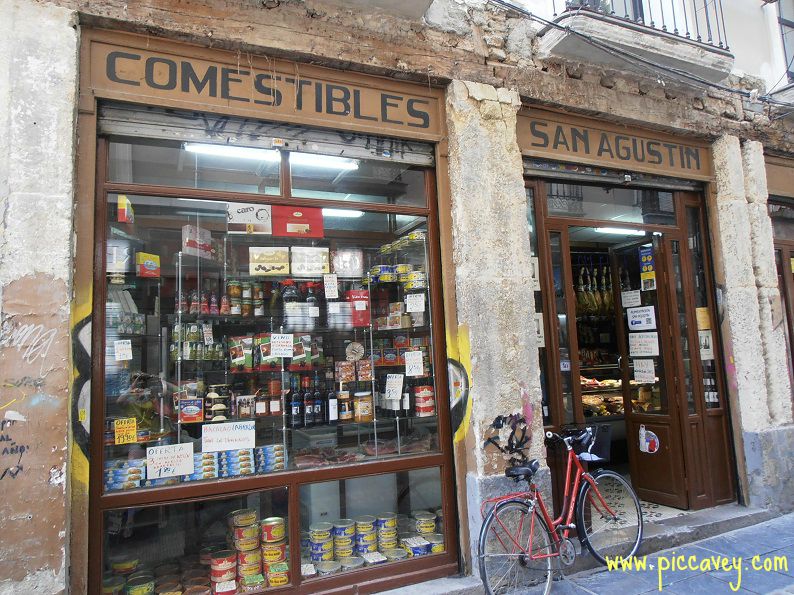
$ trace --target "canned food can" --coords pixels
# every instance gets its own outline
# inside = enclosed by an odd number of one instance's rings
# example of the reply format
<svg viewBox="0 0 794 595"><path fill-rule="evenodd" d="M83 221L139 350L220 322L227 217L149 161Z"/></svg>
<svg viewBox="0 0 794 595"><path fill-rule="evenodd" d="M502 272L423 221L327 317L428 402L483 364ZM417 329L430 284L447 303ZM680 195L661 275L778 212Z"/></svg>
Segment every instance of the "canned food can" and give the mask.
<svg viewBox="0 0 794 595"><path fill-rule="evenodd" d="M263 544L261 549L262 559L267 563L271 563L280 562L286 559L286 540L282 540L281 542L267 543Z"/></svg>
<svg viewBox="0 0 794 595"><path fill-rule="evenodd" d="M440 553L445 551L444 540L444 535L437 533L433 533L424 536L426 540L430 543L430 553Z"/></svg>
<svg viewBox="0 0 794 595"><path fill-rule="evenodd" d="M409 290L413 290L426 289L427 286L426 281L408 281L404 283L404 289Z"/></svg>
<svg viewBox="0 0 794 595"><path fill-rule="evenodd" d="M213 569L210 570L210 578L212 582L222 582L235 579L237 572L237 565L226 569L219 570Z"/></svg>
<svg viewBox="0 0 794 595"><path fill-rule="evenodd" d="M397 275L393 273L381 273L379 276L379 281L382 282L396 282L398 279Z"/></svg>
<svg viewBox="0 0 794 595"><path fill-rule="evenodd" d="M255 563L247 564L242 564L238 565L237 569L237 573L239 577L250 576L260 574L262 571L262 566L260 561Z"/></svg>
<svg viewBox="0 0 794 595"><path fill-rule="evenodd" d="M403 237L406 239L412 241L424 241L426 237L426 232L422 231L414 231Z"/></svg>
<svg viewBox="0 0 794 595"><path fill-rule="evenodd" d="M333 522L333 533L334 537L348 536L352 537L355 533L355 522L351 519L340 519Z"/></svg>
<svg viewBox="0 0 794 595"><path fill-rule="evenodd" d="M114 574L129 574L135 571L139 564L139 559L137 556L131 555L118 554L110 557L110 561L111 569Z"/></svg>
<svg viewBox="0 0 794 595"><path fill-rule="evenodd" d="M381 276L385 274L395 274L395 267L392 265L374 265L370 270L371 276Z"/></svg>
<svg viewBox="0 0 794 595"><path fill-rule="evenodd" d="M398 264L394 266L395 273L400 274L400 275L409 273L413 271L413 264Z"/></svg>
<svg viewBox="0 0 794 595"><path fill-rule="evenodd" d="M141 578L146 578L154 580L154 575L153 571L149 570L139 570L127 576L127 581L133 580Z"/></svg>
<svg viewBox="0 0 794 595"><path fill-rule="evenodd" d="M387 549L393 549L399 547L399 542L395 539L396 540L391 540L380 542L378 542L378 550L383 551Z"/></svg>
<svg viewBox="0 0 794 595"><path fill-rule="evenodd" d="M397 514L390 512L386 512L378 515L376 519L375 525L379 531L383 529L389 529L393 528L396 529L397 525Z"/></svg>
<svg viewBox="0 0 794 595"><path fill-rule="evenodd" d="M282 573L271 573L267 575L267 581L269 587L276 587L283 586L289 584L289 573L290 572L286 571Z"/></svg>
<svg viewBox="0 0 794 595"><path fill-rule="evenodd" d="M257 563L261 563L262 559L262 551L258 549L247 551L242 551L238 552L238 565L245 565Z"/></svg>
<svg viewBox="0 0 794 595"><path fill-rule="evenodd" d="M377 547L377 542L370 543L360 543L355 546L354 551L358 554L369 553L376 552L378 548Z"/></svg>
<svg viewBox="0 0 794 595"><path fill-rule="evenodd" d="M248 539L258 537L259 531L259 527L255 524L242 527L235 527L233 530L233 535L234 539Z"/></svg>
<svg viewBox="0 0 794 595"><path fill-rule="evenodd" d="M332 551L319 552L315 553L311 551L309 555L311 562L315 563L323 561L331 560L334 558L334 554L333 549Z"/></svg>
<svg viewBox="0 0 794 595"><path fill-rule="evenodd" d="M257 514L255 510L251 509L242 509L231 512L231 516L233 525L238 527L252 525L257 523Z"/></svg>
<svg viewBox="0 0 794 595"><path fill-rule="evenodd" d="M347 546L337 549L335 548L334 552L337 559L345 557L353 556L355 552L355 548L352 546Z"/></svg>
<svg viewBox="0 0 794 595"><path fill-rule="evenodd" d="M388 528L378 529L377 534L378 540L389 539L397 539L397 531L396 527L392 528Z"/></svg>
<svg viewBox="0 0 794 595"><path fill-rule="evenodd" d="M337 561L327 561L316 564L316 568L318 575L324 576L325 575L335 574L341 570L341 563Z"/></svg>
<svg viewBox="0 0 794 595"><path fill-rule="evenodd" d="M310 542L310 552L314 553L321 552L325 552L329 551L333 552L334 544L333 539L329 538L325 540L314 540Z"/></svg>
<svg viewBox="0 0 794 595"><path fill-rule="evenodd" d="M387 560L391 562L403 560L408 557L408 553L404 549L398 548L383 550L382 553Z"/></svg>
<svg viewBox="0 0 794 595"><path fill-rule="evenodd" d="M356 533L365 533L373 531L375 525L376 517L369 515L362 515L354 519L355 523Z"/></svg>
<svg viewBox="0 0 794 595"><path fill-rule="evenodd" d="M309 528L309 532L311 540L314 541L324 540L331 537L331 532L333 528L333 524L326 522L316 522L318 523L311 524Z"/></svg>
<svg viewBox="0 0 794 595"><path fill-rule="evenodd" d="M164 595L182 591L182 585L178 582L167 582L155 586L155 593L158 595Z"/></svg>
<svg viewBox="0 0 794 595"><path fill-rule="evenodd" d="M402 540L401 544L403 549L408 552L409 556L420 556L428 554L430 550L430 543L422 537L413 537Z"/></svg>
<svg viewBox="0 0 794 595"><path fill-rule="evenodd" d="M121 595L124 591L126 582L123 577L116 575L114 576L110 576L103 579L102 591L103 595Z"/></svg>
<svg viewBox="0 0 794 595"><path fill-rule="evenodd" d="M241 539L235 539L234 542L235 546L238 551L246 551L253 550L259 547L260 543L258 534L253 537Z"/></svg>
<svg viewBox="0 0 794 595"><path fill-rule="evenodd" d="M237 562L237 552L230 550L221 550L213 553L211 559L211 563L210 565L212 570L223 570L235 567ZM183 578L187 576L186 572ZM195 573L192 577L196 577ZM186 578L192 578L191 576Z"/></svg>
<svg viewBox="0 0 794 595"><path fill-rule="evenodd" d="M261 533L263 542L278 542L284 539L285 535L285 522L283 517L269 517L261 521Z"/></svg>
<svg viewBox="0 0 794 595"><path fill-rule="evenodd" d="M364 566L364 558L357 556L347 556L338 558L342 570L354 570L360 568Z"/></svg>
<svg viewBox="0 0 794 595"><path fill-rule="evenodd" d="M155 595L155 587L153 578L145 577L140 577L136 578L132 578L127 581L125 588L125 595Z"/></svg>
<svg viewBox="0 0 794 595"><path fill-rule="evenodd" d="M415 525L417 533L422 534L427 534L434 533L436 524L435 521L435 514L427 512L418 512L414 515L415 519Z"/></svg>
<svg viewBox="0 0 794 595"><path fill-rule="evenodd" d="M369 532L361 533L356 533L355 540L356 545L367 543L373 543L377 541L377 534L374 530Z"/></svg>
<svg viewBox="0 0 794 595"><path fill-rule="evenodd" d="M335 548L344 547L352 547L354 544L354 537L350 536L339 536L333 538Z"/></svg>

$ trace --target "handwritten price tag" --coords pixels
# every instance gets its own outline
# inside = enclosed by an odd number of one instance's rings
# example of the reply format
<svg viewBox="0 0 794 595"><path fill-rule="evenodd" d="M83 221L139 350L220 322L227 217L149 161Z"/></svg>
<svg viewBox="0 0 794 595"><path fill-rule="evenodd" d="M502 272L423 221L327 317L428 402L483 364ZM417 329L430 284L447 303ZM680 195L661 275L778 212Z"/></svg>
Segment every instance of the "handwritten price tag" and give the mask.
<svg viewBox="0 0 794 595"><path fill-rule="evenodd" d="M421 351L407 351L404 353L405 365L405 375L409 377L420 377L424 376L422 353Z"/></svg>
<svg viewBox="0 0 794 595"><path fill-rule="evenodd" d="M425 293L417 293L415 294L410 294L406 295L406 310L408 313L419 312L425 312Z"/></svg>
<svg viewBox="0 0 794 595"><path fill-rule="evenodd" d="M235 450L255 447L255 421L248 422L236 422L208 425L204 425L202 429L202 452L215 452L227 450Z"/></svg>
<svg viewBox="0 0 794 595"><path fill-rule="evenodd" d="M385 391L385 398L388 400L394 400L398 401L402 398L403 374L388 374L387 377Z"/></svg>
<svg viewBox="0 0 794 595"><path fill-rule="evenodd" d="M147 478L160 478L173 477L183 475L191 475L194 471L193 447L192 443L185 443L173 445L152 447L147 448Z"/></svg>
<svg viewBox="0 0 794 595"><path fill-rule="evenodd" d="M336 274L323 274L323 280L325 296L326 300L337 299L339 298L337 276Z"/></svg>
<svg viewBox="0 0 794 595"><path fill-rule="evenodd" d="M117 445L137 442L137 418L123 418L114 420L114 428L115 444Z"/></svg>
<svg viewBox="0 0 794 595"><path fill-rule="evenodd" d="M293 334L281 334L275 333L271 335L271 356L281 358L291 358L293 355Z"/></svg>
<svg viewBox="0 0 794 595"><path fill-rule="evenodd" d="M127 339L128 340L118 340L114 341L114 355L116 361L125 361L133 359L132 351L131 340Z"/></svg>

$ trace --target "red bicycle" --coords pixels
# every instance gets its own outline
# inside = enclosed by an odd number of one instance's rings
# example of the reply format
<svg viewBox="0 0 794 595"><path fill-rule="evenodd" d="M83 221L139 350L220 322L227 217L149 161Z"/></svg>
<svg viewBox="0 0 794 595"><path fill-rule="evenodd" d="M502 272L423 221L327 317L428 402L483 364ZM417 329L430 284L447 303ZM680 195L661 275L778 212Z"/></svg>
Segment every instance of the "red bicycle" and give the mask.
<svg viewBox="0 0 794 595"><path fill-rule="evenodd" d="M596 463L606 460L592 453L595 442L594 427L569 431L562 435L546 431L547 443L562 443L568 451L563 508L559 518L553 519L533 478L540 466L538 459L528 460L525 453L529 441L525 420L519 416L498 416L491 427L496 430L510 430L504 446L496 435L488 438L484 446L493 445L509 458L510 465L505 469L505 477L529 482L529 490L511 493L485 500L480 508L484 521L479 534L478 552L480 576L488 594L512 593L535 586L545 594L550 592L554 574L553 561L560 567L574 564L576 551L570 537L574 530L583 547L587 548L600 563L606 564L606 558L627 558L636 554L642 538L642 514L639 500L628 482L619 474L609 470L600 469L591 473L584 470L581 462Z"/></svg>

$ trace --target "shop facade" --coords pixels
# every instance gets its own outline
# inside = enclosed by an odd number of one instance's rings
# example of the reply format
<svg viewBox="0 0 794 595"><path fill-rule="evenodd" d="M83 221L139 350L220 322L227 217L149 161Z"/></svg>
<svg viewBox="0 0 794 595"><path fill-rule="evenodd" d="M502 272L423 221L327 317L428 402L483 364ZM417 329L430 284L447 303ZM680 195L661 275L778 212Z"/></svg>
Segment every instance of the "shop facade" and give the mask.
<svg viewBox="0 0 794 595"><path fill-rule="evenodd" d="M444 131L441 92L278 61L250 60L243 69L235 55L92 29L82 34L81 125L95 128L96 148L87 141L81 154L81 177L95 164L94 246L93 317L93 358L90 414L92 441L89 496L88 592L134 585L200 589L317 591L367 583L370 591L446 575L457 571L457 531L455 501L445 362L436 176L438 142ZM151 466L161 454L164 467Z"/></svg>
<svg viewBox="0 0 794 595"><path fill-rule="evenodd" d="M735 98L715 92L651 89L635 76L533 63L532 31L520 16L471 5L456 27L285 2L275 8L215 2L189 14L173 6L12 2L9 56L26 73L10 90L10 194L4 227L10 253L1 260L4 334L0 363L14 389L4 406L4 435L17 443L4 475L3 529L16 550L0 562L0 590L97 592L114 570L148 572L194 584L257 570L273 590L373 592L457 574L472 580L481 501L515 486L501 472L504 462L481 446L495 415L521 411L533 431L528 456L546 461L537 478L552 490L559 479L555 457L543 444L543 429L584 422L608 428L613 465L628 474L644 500L690 510L728 503L793 510L789 453L794 438L785 326L791 324L786 232L777 224L790 204L790 182L776 183L768 166L789 150L785 127L775 124L760 136L749 108L734 119ZM397 534L418 533L431 552L357 568L346 553L384 554L394 542L389 526L368 528L368 518L397 524Z"/></svg>

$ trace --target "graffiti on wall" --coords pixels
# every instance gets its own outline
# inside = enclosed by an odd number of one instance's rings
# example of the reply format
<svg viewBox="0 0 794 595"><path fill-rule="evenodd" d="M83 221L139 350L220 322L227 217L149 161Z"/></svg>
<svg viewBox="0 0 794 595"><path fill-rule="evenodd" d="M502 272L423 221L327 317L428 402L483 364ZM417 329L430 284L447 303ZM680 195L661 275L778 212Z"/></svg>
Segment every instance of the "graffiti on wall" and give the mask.
<svg viewBox="0 0 794 595"><path fill-rule="evenodd" d="M461 325L451 332L448 326L446 339L450 404L450 416L453 434L453 441L457 443L464 440L470 423L472 404L470 399L471 381L471 359L468 326Z"/></svg>

